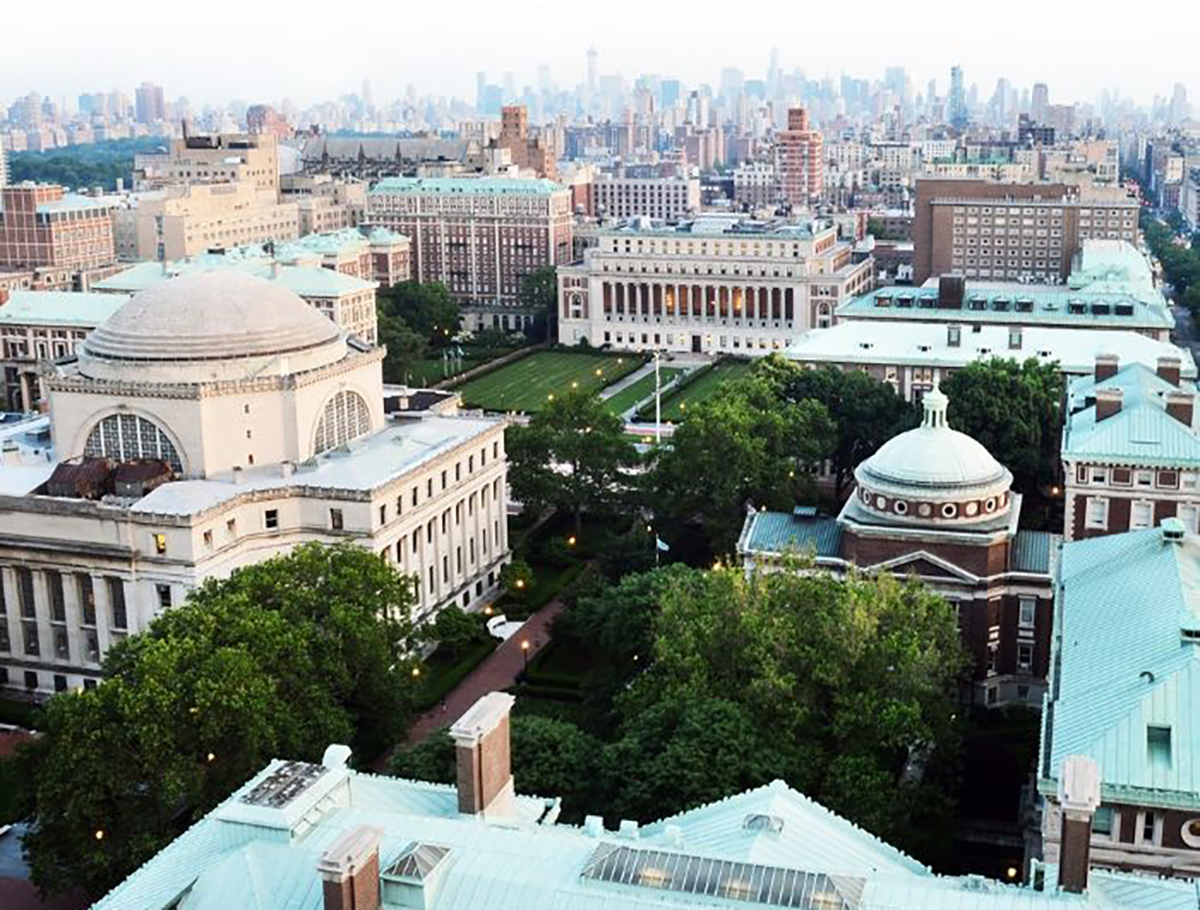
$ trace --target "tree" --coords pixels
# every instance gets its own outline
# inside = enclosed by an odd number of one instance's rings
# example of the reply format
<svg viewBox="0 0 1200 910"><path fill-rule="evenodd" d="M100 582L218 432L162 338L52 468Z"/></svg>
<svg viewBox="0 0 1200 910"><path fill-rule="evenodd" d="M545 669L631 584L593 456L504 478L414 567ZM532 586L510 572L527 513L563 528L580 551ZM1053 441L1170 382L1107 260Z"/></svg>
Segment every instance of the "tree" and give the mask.
<svg viewBox="0 0 1200 910"><path fill-rule="evenodd" d="M518 298L519 304L534 311L535 317L531 341L555 340L557 333L558 285L556 268L551 265L541 267L522 277Z"/></svg>
<svg viewBox="0 0 1200 910"><path fill-rule="evenodd" d="M380 291L378 297L379 305L384 312L401 319L417 334L426 340L430 346L439 347L449 344L460 331L460 317L459 308L446 286L438 282L428 282L406 281Z"/></svg>
<svg viewBox="0 0 1200 910"><path fill-rule="evenodd" d="M412 329L403 319L390 313L384 304L378 303L377 308L378 341L388 349L383 365L384 380L391 383L405 383L407 379L406 373L413 363L425 357L428 347L428 341Z"/></svg>
<svg viewBox="0 0 1200 910"><path fill-rule="evenodd" d="M768 381L754 377L723 385L723 392L692 407L672 438L670 447L660 449L648 482L655 513L677 528L698 519L717 555L730 552L740 532L748 505L790 509L812 469L832 451L835 428L824 406L815 401L780 402Z"/></svg>
<svg viewBox="0 0 1200 910"><path fill-rule="evenodd" d="M690 569L670 577L660 589L648 666L618 698L618 710L627 723L661 705L716 699L738 704L755 730L770 731L770 763L789 783L857 821L869 821L880 836L903 836L906 819L918 802L915 788L900 783L913 757L955 750L956 685L966 664L952 607L914 581L902 583L887 575L838 578L812 571L784 571L747 578L739 569L708 572Z"/></svg>
<svg viewBox="0 0 1200 910"><path fill-rule="evenodd" d="M524 598L534 581L534 573L530 565L524 559L514 558L501 568L499 578L500 584L510 596L520 599Z"/></svg>
<svg viewBox="0 0 1200 910"><path fill-rule="evenodd" d="M661 701L632 716L623 727L619 738L604 748L601 777L605 805L614 817L647 820L657 819L770 782L786 772L784 756L743 707L732 701L703 696L695 698L675 698Z"/></svg>
<svg viewBox="0 0 1200 910"><path fill-rule="evenodd" d="M952 427L974 438L1013 473L1015 487L1024 494L1035 495L1054 480L1058 461L1062 420L1061 404L1064 393L1064 383L1057 363L1040 363L1032 357L1021 363L1014 360L994 358L986 361L976 361L955 372L944 382L942 389L949 399L948 420Z"/></svg>
<svg viewBox="0 0 1200 910"><path fill-rule="evenodd" d="M404 726L411 687L407 656L411 595L409 583L367 550L350 545L327 548L312 544L201 586L183 605L168 611L143 632L116 645L105 657L103 682L93 690L57 696L45 708L42 737L19 759L34 795L35 819L25 844L34 883L48 893L80 888L96 896L119 882L276 755L317 761L330 742L348 742L377 747L394 740Z"/></svg>
<svg viewBox="0 0 1200 910"><path fill-rule="evenodd" d="M835 441L830 458L835 476L835 490L838 500L844 498L856 467L889 439L914 425L913 408L890 385L860 371L847 371L831 366L818 369L805 369L775 354L756 365L756 372L770 381L781 400L793 402L813 400L825 405L835 426Z"/></svg>
<svg viewBox="0 0 1200 910"><path fill-rule="evenodd" d="M436 643L448 651L460 651L479 641L487 634L479 615L468 614L455 604L450 604L439 610L434 621L421 629L423 639Z"/></svg>
<svg viewBox="0 0 1200 910"><path fill-rule="evenodd" d="M514 498L536 511L549 507L574 514L577 534L580 528L583 513L609 514L616 510L629 481L627 472L639 462L636 450L624 433L623 424L595 395L582 390L575 390L556 398L532 418L528 426L511 428L506 444L509 462L509 477Z"/></svg>

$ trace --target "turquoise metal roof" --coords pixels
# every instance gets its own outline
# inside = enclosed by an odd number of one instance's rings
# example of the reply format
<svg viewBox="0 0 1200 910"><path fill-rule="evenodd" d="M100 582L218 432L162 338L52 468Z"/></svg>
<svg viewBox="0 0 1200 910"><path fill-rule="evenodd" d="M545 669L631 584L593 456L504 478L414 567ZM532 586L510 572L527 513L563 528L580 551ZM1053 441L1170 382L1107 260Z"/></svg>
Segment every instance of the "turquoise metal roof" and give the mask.
<svg viewBox="0 0 1200 910"><path fill-rule="evenodd" d="M485 177L444 177L434 178L412 177L391 177L378 181L370 190L368 195L401 194L478 194L501 195L548 195L565 189L550 179L539 178Z"/></svg>
<svg viewBox="0 0 1200 910"><path fill-rule="evenodd" d="M1191 894L1178 882L1099 874L1087 896L1035 891L970 877L943 877L778 782L621 834L596 826L577 828L557 824L545 813L555 804L530 797L517 797L513 814L488 819L458 814L455 788L380 777L333 766L279 805L268 800L247 804L245 797L288 764L277 760L99 901L93 910L320 910L323 899L318 863L325 852L349 831L364 825L380 829L379 868L385 872L422 845L439 856L437 874L412 884L428 890L424 904L434 910L671 910L710 906L771 906L777 891L748 893L745 881L833 884L843 910L1047 910L1051 908L1181 910L1180 895ZM666 878L664 870L697 867L697 859L717 890L701 895L688 882ZM829 891L795 890L792 905L811 910L832 906ZM595 865L598 858L637 857L628 876L607 874ZM1110 886L1120 888L1121 903L1109 900ZM663 866L649 871L645 863L656 858Z"/></svg>
<svg viewBox="0 0 1200 910"><path fill-rule="evenodd" d="M1165 394L1179 390L1143 364L1128 364L1107 380L1096 382L1093 376L1081 377L1071 382L1068 388L1069 415L1065 423L1061 446L1064 461L1100 462L1152 467L1183 467L1200 466L1200 432L1195 425L1198 415L1194 413L1192 425L1186 425L1166 413ZM1122 406L1119 412L1097 422L1093 403L1097 390L1122 390ZM1185 380L1182 388L1187 391L1195 391L1195 385Z"/></svg>
<svg viewBox="0 0 1200 910"><path fill-rule="evenodd" d="M1172 543L1160 527L1066 543L1061 550L1056 607L1055 659L1043 739L1040 772L1046 790L1068 755L1091 755L1099 764L1105 797L1133 794L1144 804L1200 808L1200 641L1185 641L1182 630L1200 625L1200 537L1189 534ZM1152 745L1150 727L1169 729L1166 757Z"/></svg>
<svg viewBox="0 0 1200 910"><path fill-rule="evenodd" d="M335 297L354 293L374 287L373 283L323 267L282 265L275 272L271 259L262 254L256 256L240 251L230 251L224 255L206 254L187 261L166 264L153 262L140 263L118 274L98 282L93 286L96 290L135 293L184 274L230 268L261 278L278 282L302 297Z"/></svg>
<svg viewBox="0 0 1200 910"><path fill-rule="evenodd" d="M128 295L120 294L87 293L56 291L30 291L18 290L12 292L8 300L0 309L0 324L20 325L35 324L91 329L95 327L108 318L128 300Z"/></svg>
<svg viewBox="0 0 1200 910"><path fill-rule="evenodd" d="M1020 530L1015 536L1012 549L1013 570L1019 572L1046 574L1050 573L1052 546L1058 537L1048 532L1025 530Z"/></svg>
<svg viewBox="0 0 1200 910"><path fill-rule="evenodd" d="M818 557L839 557L842 529L836 518L806 516L777 512L759 512L753 517L749 532L744 541L744 549L748 552L775 554L809 552Z"/></svg>

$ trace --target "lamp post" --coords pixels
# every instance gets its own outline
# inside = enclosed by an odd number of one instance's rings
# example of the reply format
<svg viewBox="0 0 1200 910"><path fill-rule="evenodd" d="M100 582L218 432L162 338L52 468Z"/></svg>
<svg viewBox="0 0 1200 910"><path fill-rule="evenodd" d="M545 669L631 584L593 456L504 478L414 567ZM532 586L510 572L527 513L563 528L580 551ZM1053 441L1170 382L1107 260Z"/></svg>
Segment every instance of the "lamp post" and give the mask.
<svg viewBox="0 0 1200 910"><path fill-rule="evenodd" d="M656 447L661 446L661 375L660 368L661 352L657 349L654 353L655 387L655 435Z"/></svg>
<svg viewBox="0 0 1200 910"><path fill-rule="evenodd" d="M523 662L524 670L527 671L528 665L530 642L527 640L522 640L521 646L523 657Z"/></svg>

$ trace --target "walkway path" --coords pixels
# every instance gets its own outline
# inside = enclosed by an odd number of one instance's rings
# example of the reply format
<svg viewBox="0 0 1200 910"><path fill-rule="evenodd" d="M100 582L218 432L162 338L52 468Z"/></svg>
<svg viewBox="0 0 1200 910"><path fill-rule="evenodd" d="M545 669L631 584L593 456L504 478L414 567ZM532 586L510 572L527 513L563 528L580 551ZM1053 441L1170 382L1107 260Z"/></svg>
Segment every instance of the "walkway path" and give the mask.
<svg viewBox="0 0 1200 910"><path fill-rule="evenodd" d="M519 632L503 642L447 695L442 705L436 706L417 719L409 733L406 744L412 745L420 742L436 731L452 724L466 713L478 699L489 692L505 689L512 686L525 664L522 642L529 641L529 659L550 641L550 623L564 609L561 601L554 599L528 619ZM377 770L386 771L390 766L390 752L374 763Z"/></svg>

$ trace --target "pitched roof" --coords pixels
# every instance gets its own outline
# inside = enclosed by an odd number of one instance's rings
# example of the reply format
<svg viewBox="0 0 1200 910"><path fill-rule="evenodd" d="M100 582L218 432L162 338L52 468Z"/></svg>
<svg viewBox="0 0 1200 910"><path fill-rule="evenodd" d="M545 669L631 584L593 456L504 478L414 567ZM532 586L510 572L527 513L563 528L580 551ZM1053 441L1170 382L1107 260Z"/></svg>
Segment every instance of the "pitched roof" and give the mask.
<svg viewBox="0 0 1200 910"><path fill-rule="evenodd" d="M1072 542L1062 546L1056 602L1055 658L1040 763L1044 791L1048 789L1067 755L1091 755L1099 763L1104 797L1135 793L1143 803L1200 808L1200 639L1187 641L1183 629L1200 627L1200 537L1189 534L1173 543L1160 527ZM1152 740L1166 728L1165 750Z"/></svg>
<svg viewBox="0 0 1200 910"><path fill-rule="evenodd" d="M1200 435L1195 407L1191 424L1185 424L1166 413L1166 394L1181 389L1157 375L1156 371L1141 363L1133 363L1123 366L1111 377L1097 382L1092 375L1081 377L1070 383L1068 391L1068 415L1064 428L1061 449L1064 460L1096 461L1136 465L1179 467L1200 465ZM1094 400L1100 390L1119 390L1123 393L1120 411L1097 422ZM1182 390L1195 392L1195 384L1184 380Z"/></svg>
<svg viewBox="0 0 1200 910"><path fill-rule="evenodd" d="M740 548L745 552L774 553L782 554L790 552L800 555L809 552L818 557L839 557L842 529L840 523L834 518L803 514L760 511L749 517Z"/></svg>

